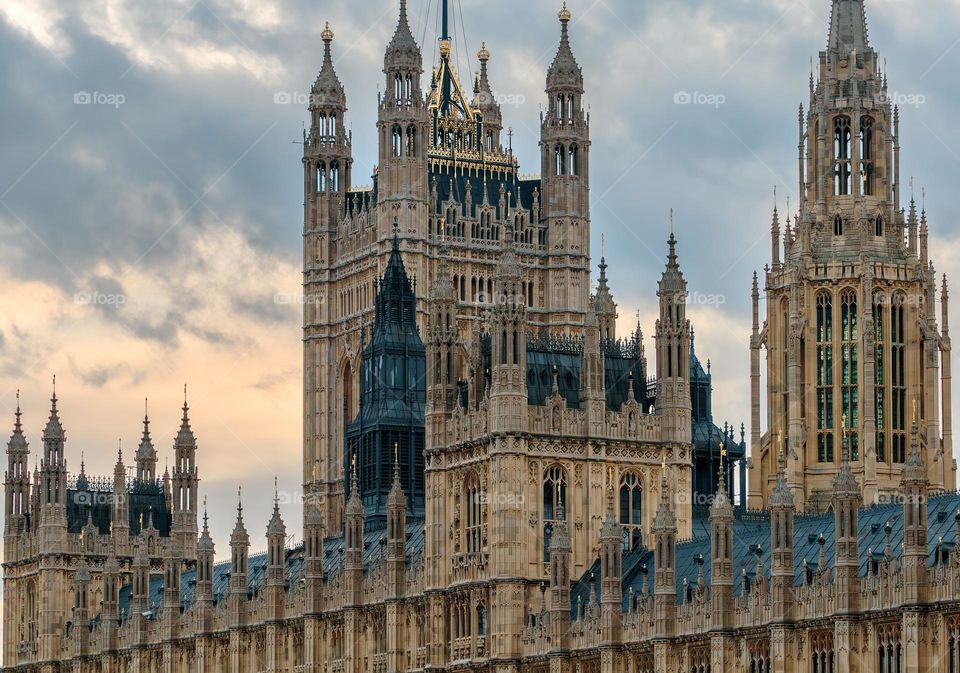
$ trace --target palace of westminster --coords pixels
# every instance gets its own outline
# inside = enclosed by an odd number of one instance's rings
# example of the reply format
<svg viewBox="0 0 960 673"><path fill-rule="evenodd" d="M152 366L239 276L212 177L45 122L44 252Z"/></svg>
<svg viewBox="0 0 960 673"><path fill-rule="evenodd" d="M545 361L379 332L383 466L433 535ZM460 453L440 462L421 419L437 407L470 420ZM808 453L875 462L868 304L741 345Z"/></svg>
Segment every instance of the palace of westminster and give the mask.
<svg viewBox="0 0 960 673"><path fill-rule="evenodd" d="M928 251L928 220L912 199L901 207L900 119L867 32L864 0L833 0L828 41L798 120L799 213L791 219L772 212L770 264L753 281L750 427L713 423L711 374L696 355L677 240L667 241L650 367L642 331L617 335L617 311L602 257L595 286L590 281L590 116L584 112L584 77L572 51L569 8L560 10L559 47L546 75L538 178L523 177L505 135L485 44L473 82L462 81L454 66L446 0L440 5L439 61L424 78L421 49L409 28L406 0L399 0L399 21L385 52L377 127L379 154L372 187L354 188L346 93L333 68L333 31L323 30L323 64L312 88L304 147L303 285L306 298L303 320L303 541L291 546L276 502L265 536L267 552L254 555L239 504L227 561L219 562L197 494L202 456L184 403L172 472L157 473L158 458L146 416L132 478L120 453L112 478L70 473L56 392L33 471L18 405L5 473L3 669L44 673L397 673L404 671L519 673L919 673L960 673L960 505L952 447L950 342L946 278L939 284ZM761 363L767 393L761 419Z"/></svg>

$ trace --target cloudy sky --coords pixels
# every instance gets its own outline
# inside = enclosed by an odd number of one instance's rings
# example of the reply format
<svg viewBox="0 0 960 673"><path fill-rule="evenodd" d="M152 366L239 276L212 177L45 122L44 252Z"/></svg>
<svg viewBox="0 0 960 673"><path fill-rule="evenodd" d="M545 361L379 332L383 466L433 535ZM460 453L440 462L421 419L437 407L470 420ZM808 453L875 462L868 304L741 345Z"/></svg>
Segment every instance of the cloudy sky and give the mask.
<svg viewBox="0 0 960 673"><path fill-rule="evenodd" d="M36 456L55 373L70 465L76 471L83 451L88 473L110 473L119 440L129 462L139 437L144 397L149 397L153 434L162 462L171 455L184 382L188 382L204 494L210 499L218 551L225 555L238 484L243 484L246 520L256 548L261 548L275 474L287 494L298 490L301 448L299 309L283 301L299 290L302 185L299 138L306 115L301 99L321 66L324 21L333 27L335 67L347 90L357 184L368 182L376 152L374 129L384 47L395 29L398 0L96 0L5 0L0 7L0 119L4 127L0 182L0 412L11 425L17 388L22 391L24 420ZM639 314L648 335L652 330L670 208L674 208L681 260L693 294L707 299L692 309L699 352L714 363L717 418L747 420L750 273L765 264L774 185L784 213L787 195L796 204L797 105L805 101L810 59L825 45L830 0L572 0L571 42L584 71L592 122L592 243L595 256L604 235L611 280L625 329ZM960 278L960 226L948 213L960 211L957 70L960 66L960 0L867 0L872 43L886 57L891 89L918 103L903 110L903 174L926 186L934 259L940 269ZM559 38L558 1L454 0L459 70L473 72L481 40L491 52L490 72L524 173L537 172L538 117L545 74ZM435 60L436 0L410 0L411 21L428 63ZM299 530L299 506L283 508L290 529ZM683 91L705 104L675 105Z"/></svg>

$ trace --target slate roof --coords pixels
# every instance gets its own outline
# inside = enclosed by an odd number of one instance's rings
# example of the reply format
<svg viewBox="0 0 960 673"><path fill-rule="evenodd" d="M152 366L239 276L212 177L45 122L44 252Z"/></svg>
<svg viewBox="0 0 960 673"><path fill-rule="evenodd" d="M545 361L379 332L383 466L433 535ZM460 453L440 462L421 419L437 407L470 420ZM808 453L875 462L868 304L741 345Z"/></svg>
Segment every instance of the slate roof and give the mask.
<svg viewBox="0 0 960 673"><path fill-rule="evenodd" d="M769 579L771 564L769 513L737 513L734 525L734 594L739 596L742 590L741 569L746 569L749 583L756 575L757 557L755 552L758 545L762 547L763 575ZM867 553L872 549L876 558L882 553L886 543L885 524L891 523L891 542L894 558L901 558L903 537L903 509L901 504L885 504L859 510L859 576L866 576L870 559ZM796 515L795 520L794 559L795 585L803 584L803 563L805 559L811 570L817 570L820 547L817 539L823 533L826 566L832 569L835 561L835 533L833 513L812 515ZM709 587L711 575L709 523L706 518L694 519L692 539L677 544L676 555L676 589L678 602L682 601L684 578L692 588L696 583L699 570L695 559L702 553L705 584ZM940 537L946 550L957 546L957 528L954 516L960 506L960 493L949 493L928 498L928 564L935 562ZM646 577L648 595L653 593L655 564L652 550L642 548L625 552L622 563L623 603L626 608L630 588L638 595ZM599 559L574 584L571 609L575 612L578 596L585 606L590 596L591 573L595 574L594 600L599 600ZM646 576L640 571L643 564L647 566Z"/></svg>
<svg viewBox="0 0 960 673"><path fill-rule="evenodd" d="M406 527L407 537L407 567L419 560L425 548L424 523L422 518L408 518ZM385 542L386 530L378 527L373 529L365 528L364 537L364 573L368 572L371 567L379 563L380 554L386 555L386 546L379 543L382 537ZM304 547L300 545L285 551L285 585L288 589L303 577L305 568ZM259 592L265 585L267 565L267 552L250 555L248 562L248 586L251 593ZM329 578L336 576L343 559L338 550L343 547L343 537L325 538L323 568ZM227 597L230 574L230 561L224 561L214 565L214 602L218 603ZM188 606L196 600L196 570L188 570L181 575L181 605ZM151 575L148 605L156 611L161 606L164 586L163 575ZM132 585L125 585L119 592L119 603L122 615L128 614L132 596Z"/></svg>

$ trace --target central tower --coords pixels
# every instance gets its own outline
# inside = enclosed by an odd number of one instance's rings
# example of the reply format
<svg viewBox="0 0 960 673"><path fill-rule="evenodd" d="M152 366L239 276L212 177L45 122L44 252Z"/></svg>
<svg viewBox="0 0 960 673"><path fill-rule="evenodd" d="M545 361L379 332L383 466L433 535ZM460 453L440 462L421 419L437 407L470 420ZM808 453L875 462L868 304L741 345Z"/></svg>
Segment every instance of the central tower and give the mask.
<svg viewBox="0 0 960 673"><path fill-rule="evenodd" d="M753 405L749 499L751 508L765 506L777 480L779 451L785 454L787 481L801 509L822 510L829 506L832 480L846 460L868 505L897 493L907 456L908 430L912 421L920 427L921 450L931 489L953 489L955 483L950 410L950 347L945 276L941 301L941 326L937 318L937 279L928 252L928 223L911 195L908 213L901 208L899 109L892 105L878 55L869 42L863 0L834 0L827 47L819 56L819 79L810 76L808 110L799 110L799 214L782 222L775 207L771 227L771 264L765 269L766 320L760 325L759 284L755 278L751 366ZM767 433L760 434L760 350L767 350Z"/></svg>

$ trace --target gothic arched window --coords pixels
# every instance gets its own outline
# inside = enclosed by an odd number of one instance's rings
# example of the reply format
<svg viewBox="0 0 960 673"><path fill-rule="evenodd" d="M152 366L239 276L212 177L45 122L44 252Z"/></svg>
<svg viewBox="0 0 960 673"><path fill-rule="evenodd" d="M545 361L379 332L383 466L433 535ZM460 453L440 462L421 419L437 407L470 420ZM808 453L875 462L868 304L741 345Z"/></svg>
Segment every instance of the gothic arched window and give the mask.
<svg viewBox="0 0 960 673"><path fill-rule="evenodd" d="M566 492L567 478L563 467L555 464L547 468L544 474L543 485L543 520L544 524L543 547L543 557L545 562L550 560L550 542L555 522L561 520L568 520Z"/></svg>
<svg viewBox="0 0 960 673"><path fill-rule="evenodd" d="M884 225L882 216L878 215L875 220L875 236L880 237L884 236Z"/></svg>
<svg viewBox="0 0 960 673"><path fill-rule="evenodd" d="M816 298L817 360L817 394L818 462L829 463L834 461L834 437L833 432L834 422L833 363L833 329L832 296L827 292L821 292Z"/></svg>
<svg viewBox="0 0 960 673"><path fill-rule="evenodd" d="M482 550L482 508L483 496L478 478L475 472L470 472L464 482L464 542L467 553L476 553Z"/></svg>
<svg viewBox="0 0 960 673"><path fill-rule="evenodd" d="M566 157L565 148L561 145L555 145L555 175L561 176L566 174Z"/></svg>
<svg viewBox="0 0 960 673"><path fill-rule="evenodd" d="M834 218L833 224L835 236L843 236L843 219L841 215L837 214Z"/></svg>
<svg viewBox="0 0 960 673"><path fill-rule="evenodd" d="M635 472L627 472L621 477L619 487L620 509L620 522L624 527L624 544L627 549L636 548L642 541L642 508L643 494L641 481Z"/></svg>
<svg viewBox="0 0 960 673"><path fill-rule="evenodd" d="M394 125L392 132L392 149L394 157L401 157L403 148L403 135L401 127L398 125Z"/></svg>
<svg viewBox="0 0 960 673"><path fill-rule="evenodd" d="M872 117L866 116L862 116L860 122L860 161L861 193L868 196L873 194L873 178L874 166L873 149L874 121Z"/></svg>
<svg viewBox="0 0 960 673"><path fill-rule="evenodd" d="M842 413L846 420L846 436L840 438L851 461L858 460L859 418L858 341L859 337L858 328L857 298L854 290L847 290L840 293L841 337L841 395Z"/></svg>
<svg viewBox="0 0 960 673"><path fill-rule="evenodd" d="M578 149L576 144L569 146L568 155L568 175L578 175Z"/></svg>
<svg viewBox="0 0 960 673"><path fill-rule="evenodd" d="M905 327L905 315L906 295L897 292L892 298L890 310L890 382L892 459L894 463L904 463L906 454L906 396L907 390L905 364L905 346L906 342Z"/></svg>
<svg viewBox="0 0 960 673"><path fill-rule="evenodd" d="M849 195L851 191L851 125L849 117L840 115L834 119L834 149L835 173L834 178L836 195Z"/></svg>
<svg viewBox="0 0 960 673"><path fill-rule="evenodd" d="M874 396L876 427L876 460L880 463L886 462L887 430L887 393L886 389L887 379L886 357L887 351L885 340L886 333L885 326L885 312L886 299L883 293L874 294L873 309L875 356L874 385Z"/></svg>
<svg viewBox="0 0 960 673"><path fill-rule="evenodd" d="M413 157L417 155L417 134L415 126L410 125L407 129L406 138L406 144L405 155Z"/></svg>

